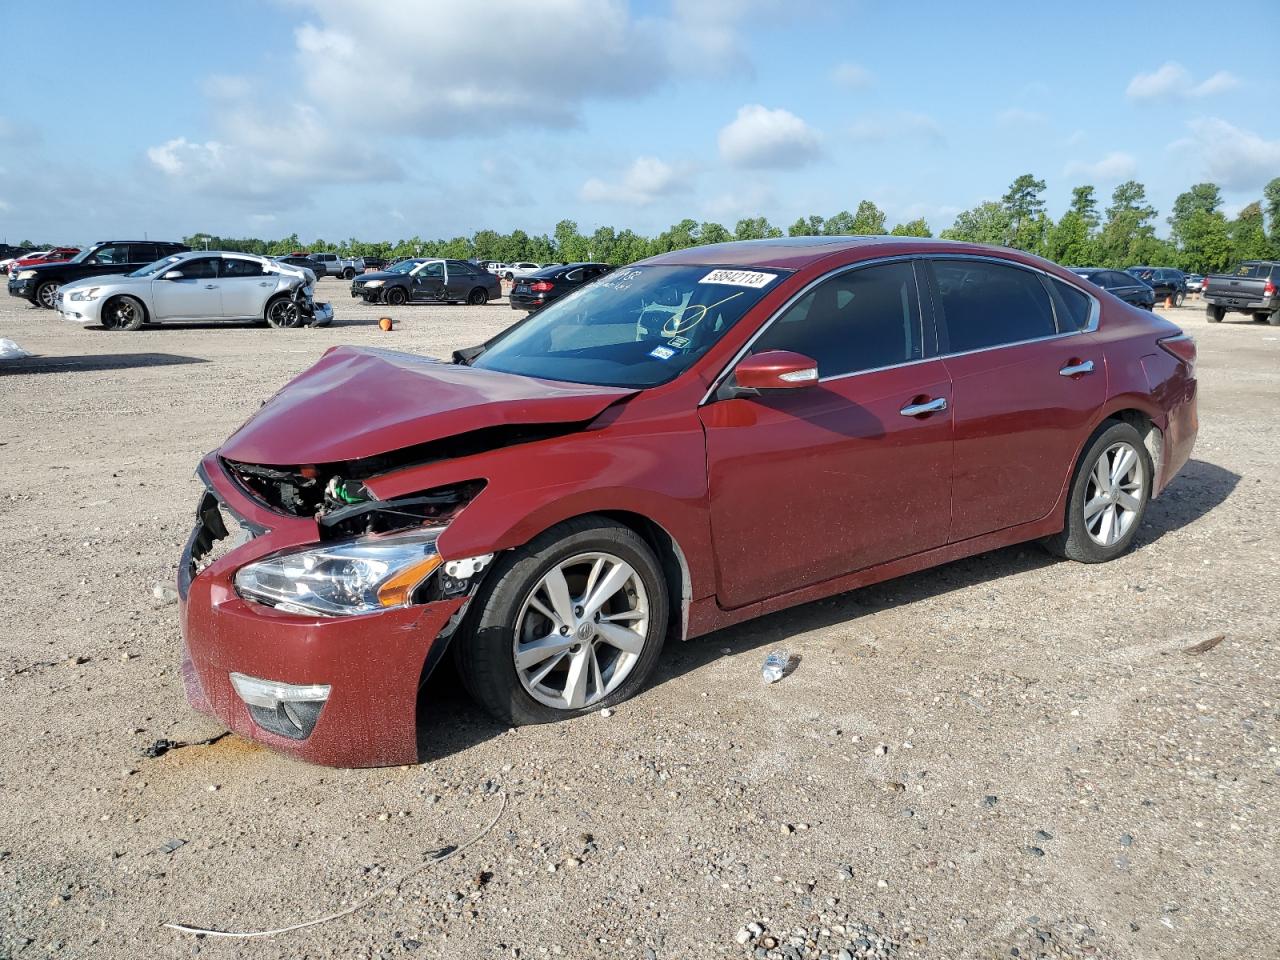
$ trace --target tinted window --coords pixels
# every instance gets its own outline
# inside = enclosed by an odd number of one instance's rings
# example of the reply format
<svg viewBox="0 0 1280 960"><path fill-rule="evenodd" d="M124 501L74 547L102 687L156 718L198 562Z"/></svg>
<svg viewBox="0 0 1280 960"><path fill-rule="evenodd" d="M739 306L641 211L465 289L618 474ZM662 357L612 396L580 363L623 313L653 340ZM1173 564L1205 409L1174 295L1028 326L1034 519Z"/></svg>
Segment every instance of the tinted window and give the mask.
<svg viewBox="0 0 1280 960"><path fill-rule="evenodd" d="M205 279L216 278L218 274L218 257L209 257L190 260L175 264L173 269L179 270L185 279Z"/></svg>
<svg viewBox="0 0 1280 960"><path fill-rule="evenodd" d="M442 278L444 275L444 264L440 262L433 262L425 265L415 274L419 278Z"/></svg>
<svg viewBox="0 0 1280 960"><path fill-rule="evenodd" d="M1137 286L1135 279L1131 276L1117 271L1113 271L1105 274L1107 281L1105 285L1108 289L1115 288L1121 288Z"/></svg>
<svg viewBox="0 0 1280 960"><path fill-rule="evenodd" d="M1090 317L1092 302L1090 298L1078 289L1060 280L1051 278L1048 282L1059 331L1063 333L1083 330L1087 325Z"/></svg>
<svg viewBox="0 0 1280 960"><path fill-rule="evenodd" d="M1037 274L1031 271L985 261L936 260L933 265L941 297L941 304L951 352L963 352L1055 335L1057 331L1048 296Z"/></svg>
<svg viewBox="0 0 1280 960"><path fill-rule="evenodd" d="M145 264L151 263L159 257L161 253L156 244L135 244L129 244L129 262Z"/></svg>
<svg viewBox="0 0 1280 960"><path fill-rule="evenodd" d="M901 364L923 357L923 337L914 270L909 261L857 269L824 281L785 310L752 346L753 353L776 349L796 351L817 360L820 377L829 377Z"/></svg>
<svg viewBox="0 0 1280 960"><path fill-rule="evenodd" d="M222 277L255 277L262 276L264 272L262 266L259 262L238 258L224 258L222 264Z"/></svg>
<svg viewBox="0 0 1280 960"><path fill-rule="evenodd" d="M90 258L93 262L103 264L130 263L128 245L118 244L104 246L97 250Z"/></svg>

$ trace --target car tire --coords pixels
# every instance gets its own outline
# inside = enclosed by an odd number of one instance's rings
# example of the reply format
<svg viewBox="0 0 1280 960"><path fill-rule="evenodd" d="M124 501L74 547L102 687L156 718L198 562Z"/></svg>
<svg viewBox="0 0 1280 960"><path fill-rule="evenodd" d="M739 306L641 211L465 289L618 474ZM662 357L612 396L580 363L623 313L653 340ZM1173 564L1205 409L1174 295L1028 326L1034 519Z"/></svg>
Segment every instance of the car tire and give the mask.
<svg viewBox="0 0 1280 960"><path fill-rule="evenodd" d="M1074 472L1062 531L1041 541L1048 551L1058 556L1084 563L1108 562L1129 550L1143 519L1150 497L1154 473L1150 457L1140 434L1131 424L1107 420L1087 445Z"/></svg>
<svg viewBox="0 0 1280 960"><path fill-rule="evenodd" d="M141 328L148 320L145 306L137 298L126 295L119 295L111 298L103 305L100 320L104 329L112 330L135 331Z"/></svg>
<svg viewBox="0 0 1280 960"><path fill-rule="evenodd" d="M1270 314L1267 319L1268 323L1273 326L1280 326L1280 308Z"/></svg>
<svg viewBox="0 0 1280 960"><path fill-rule="evenodd" d="M472 602L467 626L453 647L459 673L468 692L487 711L507 723L516 725L552 722L607 707L632 697L642 686L657 663L666 634L668 603L665 578L653 550L634 531L601 517L581 517L558 524L524 546L501 555ZM620 585L603 603L604 616L620 618L610 623L593 616L586 602L593 577L596 591L616 581ZM548 581L564 585L557 604ZM562 612L570 618L567 624L552 618ZM600 623L609 623L610 641ZM627 649L612 644L620 638Z"/></svg>
<svg viewBox="0 0 1280 960"><path fill-rule="evenodd" d="M1266 323L1270 322L1270 314L1265 312L1255 312L1252 316L1252 321L1255 323Z"/></svg>
<svg viewBox="0 0 1280 960"><path fill-rule="evenodd" d="M342 274L343 279L349 281L354 279L356 275L356 271L352 268L346 268Z"/></svg>
<svg viewBox="0 0 1280 960"><path fill-rule="evenodd" d="M1173 303L1174 307L1181 307L1185 301L1186 293L1178 291L1173 294Z"/></svg>
<svg viewBox="0 0 1280 960"><path fill-rule="evenodd" d="M268 302L264 312L264 318L269 326L275 328L293 328L300 325L301 318L297 307L288 295L278 295Z"/></svg>
<svg viewBox="0 0 1280 960"><path fill-rule="evenodd" d="M385 291L384 296L384 301L389 305L403 305L407 300L407 294L403 287L393 287Z"/></svg>
<svg viewBox="0 0 1280 960"><path fill-rule="evenodd" d="M479 287L472 290L469 295L467 301L470 305L479 306L487 304L489 297L488 290Z"/></svg>
<svg viewBox="0 0 1280 960"><path fill-rule="evenodd" d="M53 309L56 304L56 296L61 284L54 281L48 281L39 285L36 291L35 304L39 307L46 309Z"/></svg>
<svg viewBox="0 0 1280 960"><path fill-rule="evenodd" d="M1225 316L1226 311L1224 307L1209 305L1206 310L1206 320L1210 323L1221 323Z"/></svg>

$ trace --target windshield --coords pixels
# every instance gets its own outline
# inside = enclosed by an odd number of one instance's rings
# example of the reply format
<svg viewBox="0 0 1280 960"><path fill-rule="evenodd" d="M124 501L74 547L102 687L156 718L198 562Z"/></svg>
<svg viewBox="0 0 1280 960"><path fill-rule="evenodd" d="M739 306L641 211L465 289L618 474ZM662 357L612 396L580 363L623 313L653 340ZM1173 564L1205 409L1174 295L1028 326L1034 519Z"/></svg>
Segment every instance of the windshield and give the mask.
<svg viewBox="0 0 1280 960"><path fill-rule="evenodd" d="M68 262L73 263L83 263L90 255L96 251L97 247L90 247L83 250L75 256Z"/></svg>
<svg viewBox="0 0 1280 960"><path fill-rule="evenodd" d="M153 262L126 275L132 278L138 278L152 276L162 271L170 265L179 261L182 257L174 255Z"/></svg>
<svg viewBox="0 0 1280 960"><path fill-rule="evenodd" d="M475 367L546 379L609 386L644 388L670 381L690 367L788 272L775 269L760 271L700 266L640 266L621 268L547 306L499 339L473 362Z"/></svg>
<svg viewBox="0 0 1280 960"><path fill-rule="evenodd" d="M399 274L405 274L410 272L419 265L420 261L414 260L406 260L393 265L387 268L387 272Z"/></svg>

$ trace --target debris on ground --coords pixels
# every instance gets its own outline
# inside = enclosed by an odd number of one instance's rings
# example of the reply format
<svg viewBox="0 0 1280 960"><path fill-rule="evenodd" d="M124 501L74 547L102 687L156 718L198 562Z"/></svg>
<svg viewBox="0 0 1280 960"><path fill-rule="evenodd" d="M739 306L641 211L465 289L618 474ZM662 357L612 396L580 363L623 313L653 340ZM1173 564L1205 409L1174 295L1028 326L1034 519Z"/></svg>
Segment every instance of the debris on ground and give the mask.
<svg viewBox="0 0 1280 960"><path fill-rule="evenodd" d="M229 735L229 730L199 741L177 741L165 738L157 739L147 746L142 748L141 752L145 757L155 759L173 750L194 746L206 746L213 745Z"/></svg>
<svg viewBox="0 0 1280 960"><path fill-rule="evenodd" d="M829 957L833 960L856 960L860 958L885 958L893 956L899 948L898 943L865 923L845 917L823 915L810 918L811 926L796 926L788 930L771 930L761 921L748 922L737 931L734 940L746 949L749 955L760 960L788 960L813 956Z"/></svg>
<svg viewBox="0 0 1280 960"><path fill-rule="evenodd" d="M1190 655L1198 655L1210 651L1221 643L1225 638L1225 634L1218 634L1184 649L1183 652Z"/></svg>
<svg viewBox="0 0 1280 960"><path fill-rule="evenodd" d="M159 848L159 852L170 854L176 851L188 842L184 839L174 838L169 840Z"/></svg>
<svg viewBox="0 0 1280 960"><path fill-rule="evenodd" d="M162 605L167 605L177 602L179 596L176 588L166 583L155 583L152 589L152 597Z"/></svg>
<svg viewBox="0 0 1280 960"><path fill-rule="evenodd" d="M785 650L776 650L767 655L762 670L762 677L765 683L771 684L780 680L791 672L792 660L791 654Z"/></svg>
<svg viewBox="0 0 1280 960"><path fill-rule="evenodd" d="M0 338L0 360L10 360L21 359L33 356L30 352L21 347L13 340L6 338Z"/></svg>

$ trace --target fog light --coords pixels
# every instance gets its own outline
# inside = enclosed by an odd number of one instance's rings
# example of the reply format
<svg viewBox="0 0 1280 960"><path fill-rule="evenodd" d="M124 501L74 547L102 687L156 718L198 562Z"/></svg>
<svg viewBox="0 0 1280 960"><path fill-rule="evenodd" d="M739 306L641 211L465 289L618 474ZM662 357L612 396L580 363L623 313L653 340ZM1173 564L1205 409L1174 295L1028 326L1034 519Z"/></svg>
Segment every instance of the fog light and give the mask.
<svg viewBox="0 0 1280 960"><path fill-rule="evenodd" d="M234 689L247 706L254 721L265 730L296 740L306 739L311 734L332 688L328 684L296 685L259 679L232 671L230 678Z"/></svg>

